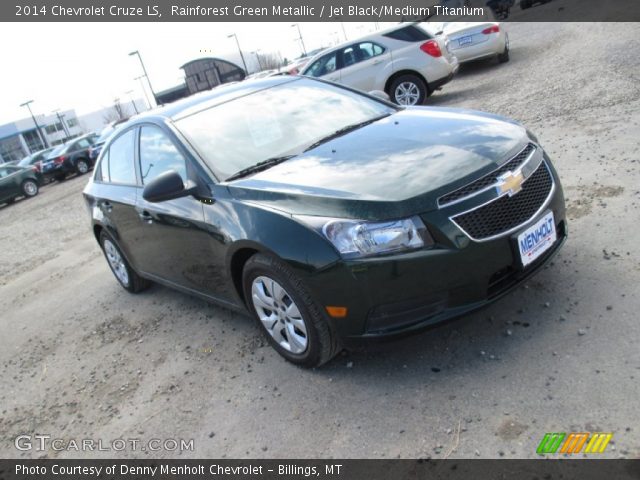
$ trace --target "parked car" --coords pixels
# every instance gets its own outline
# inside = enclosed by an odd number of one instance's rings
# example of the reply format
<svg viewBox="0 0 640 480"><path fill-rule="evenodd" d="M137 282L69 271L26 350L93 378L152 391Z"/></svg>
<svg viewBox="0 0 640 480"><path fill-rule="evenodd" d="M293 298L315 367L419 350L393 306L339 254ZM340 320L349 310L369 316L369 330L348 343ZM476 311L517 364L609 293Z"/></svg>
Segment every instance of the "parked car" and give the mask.
<svg viewBox="0 0 640 480"><path fill-rule="evenodd" d="M520 0L520 5L521 9L526 9L531 7L536 3L544 4L549 2L552 0Z"/></svg>
<svg viewBox="0 0 640 480"><path fill-rule="evenodd" d="M119 127L119 126L128 121L128 118L122 119L110 123L104 127L99 136L90 148L89 151L89 160L94 163L97 159L106 141Z"/></svg>
<svg viewBox="0 0 640 480"><path fill-rule="evenodd" d="M511 6L512 8L516 0L487 0L486 4L495 16L497 19L504 20L509 17Z"/></svg>
<svg viewBox="0 0 640 480"><path fill-rule="evenodd" d="M437 89L452 79L458 68L458 61L448 48L448 38L444 35L435 35L417 23L400 25L324 51L312 59L301 71L302 75L325 79L365 91L380 90L386 92L395 103L403 105L419 105Z"/></svg>
<svg viewBox="0 0 640 480"><path fill-rule="evenodd" d="M42 163L42 172L47 182L53 178L59 181L64 180L69 174L76 173L80 175L87 173L93 166L95 162L90 159L89 152L90 147L97 141L97 136L94 132L71 140L54 148Z"/></svg>
<svg viewBox="0 0 640 480"><path fill-rule="evenodd" d="M18 161L5 163L5 165L14 165L25 168L32 166L36 168L38 172L41 172L41 166L42 160L46 158L53 148L46 148L48 149L41 150L25 157Z"/></svg>
<svg viewBox="0 0 640 480"><path fill-rule="evenodd" d="M0 165L0 203L9 203L13 202L15 198L22 196L29 198L38 194L42 177L35 167L31 166L26 168L12 165Z"/></svg>
<svg viewBox="0 0 640 480"><path fill-rule="evenodd" d="M272 346L285 358L299 365L318 366L337 354L343 339L384 336L415 331L489 304L538 271L558 250L566 235L565 205L560 181L548 156L533 134L514 121L487 113L445 108L401 107L353 89L308 78L282 76L223 86L143 115L123 126L106 144L93 175L83 193L90 212L93 232L117 281L130 292L140 292L151 280L254 315Z"/></svg>
<svg viewBox="0 0 640 480"><path fill-rule="evenodd" d="M449 47L451 51L457 58L460 63L463 63L480 59L496 57L500 63L509 62L509 40L508 35L501 24L497 22L489 21L487 22L453 22L445 23L442 28L444 32L450 40Z"/></svg>

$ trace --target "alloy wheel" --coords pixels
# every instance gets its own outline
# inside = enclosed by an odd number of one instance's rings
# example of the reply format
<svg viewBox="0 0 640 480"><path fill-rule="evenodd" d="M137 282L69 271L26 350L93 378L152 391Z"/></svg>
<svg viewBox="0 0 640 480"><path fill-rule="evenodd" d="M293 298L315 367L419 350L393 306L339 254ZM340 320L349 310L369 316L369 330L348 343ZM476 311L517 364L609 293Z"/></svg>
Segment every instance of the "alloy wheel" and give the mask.
<svg viewBox="0 0 640 480"><path fill-rule="evenodd" d="M89 168L87 162L80 160L77 165L77 169L80 174L84 174L88 172Z"/></svg>
<svg viewBox="0 0 640 480"><path fill-rule="evenodd" d="M120 253L113 243L109 240L105 239L103 244L107 259L117 279L125 286L129 286L129 277L125 263Z"/></svg>
<svg viewBox="0 0 640 480"><path fill-rule="evenodd" d="M27 196L33 196L37 194L38 188L35 182L31 181L28 181L24 183L24 192L25 192Z"/></svg>
<svg viewBox="0 0 640 480"><path fill-rule="evenodd" d="M420 96L420 92L419 87L415 84L411 82L401 82L396 88L394 95L397 103L401 105L407 105L409 106L414 105L417 103Z"/></svg>
<svg viewBox="0 0 640 480"><path fill-rule="evenodd" d="M294 354L302 354L308 348L308 339L307 328L299 309L290 295L277 281L265 276L258 276L253 280L251 288L252 302L260 321L273 339L284 349Z"/></svg>

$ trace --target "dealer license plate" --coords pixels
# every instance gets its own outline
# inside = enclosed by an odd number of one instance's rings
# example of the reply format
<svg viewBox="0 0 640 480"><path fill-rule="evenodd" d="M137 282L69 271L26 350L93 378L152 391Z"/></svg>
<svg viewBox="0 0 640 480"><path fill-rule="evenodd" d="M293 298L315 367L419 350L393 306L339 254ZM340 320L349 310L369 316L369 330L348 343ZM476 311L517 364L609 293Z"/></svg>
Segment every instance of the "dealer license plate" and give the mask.
<svg viewBox="0 0 640 480"><path fill-rule="evenodd" d="M467 35L469 36L464 36L459 38L458 40L459 46L463 46L466 45L471 44L473 40L473 36L471 35Z"/></svg>
<svg viewBox="0 0 640 480"><path fill-rule="evenodd" d="M522 265L525 266L533 262L538 258L553 245L557 238L553 212L548 212L536 223L519 234L517 240Z"/></svg>

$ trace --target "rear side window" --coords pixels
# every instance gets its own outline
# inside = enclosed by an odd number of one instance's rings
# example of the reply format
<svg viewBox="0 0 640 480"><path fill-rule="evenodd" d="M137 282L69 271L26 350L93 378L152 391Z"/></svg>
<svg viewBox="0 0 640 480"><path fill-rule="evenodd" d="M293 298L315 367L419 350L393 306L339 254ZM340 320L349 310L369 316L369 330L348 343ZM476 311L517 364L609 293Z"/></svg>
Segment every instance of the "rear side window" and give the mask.
<svg viewBox="0 0 640 480"><path fill-rule="evenodd" d="M140 135L140 159L142 178L143 184L147 184L162 173L170 170L174 170L182 176L183 181L187 181L186 160L174 144L160 128L152 126L143 126Z"/></svg>
<svg viewBox="0 0 640 480"><path fill-rule="evenodd" d="M386 37L398 40L409 42L413 42L426 41L432 38L423 30L419 28L414 25L410 25L400 29L384 34Z"/></svg>
<svg viewBox="0 0 640 480"><path fill-rule="evenodd" d="M133 129L126 132L115 140L110 146L101 161L101 171L102 181L128 185L135 185L136 181L134 161L134 150L135 130Z"/></svg>

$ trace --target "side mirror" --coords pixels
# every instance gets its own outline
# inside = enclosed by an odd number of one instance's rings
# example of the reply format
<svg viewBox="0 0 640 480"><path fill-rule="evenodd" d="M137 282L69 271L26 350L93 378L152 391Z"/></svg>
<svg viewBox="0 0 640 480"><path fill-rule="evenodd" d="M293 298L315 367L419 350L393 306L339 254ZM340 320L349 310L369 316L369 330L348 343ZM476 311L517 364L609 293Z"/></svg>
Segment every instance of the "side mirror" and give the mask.
<svg viewBox="0 0 640 480"><path fill-rule="evenodd" d="M164 201L196 194L198 189L194 182L188 181L186 186L180 175L174 170L169 170L159 175L144 187L143 192L143 197L146 201L153 202L160 202Z"/></svg>
<svg viewBox="0 0 640 480"><path fill-rule="evenodd" d="M390 97L389 96L386 92L379 90L373 90L368 92L368 94L376 97L386 101L390 101Z"/></svg>

